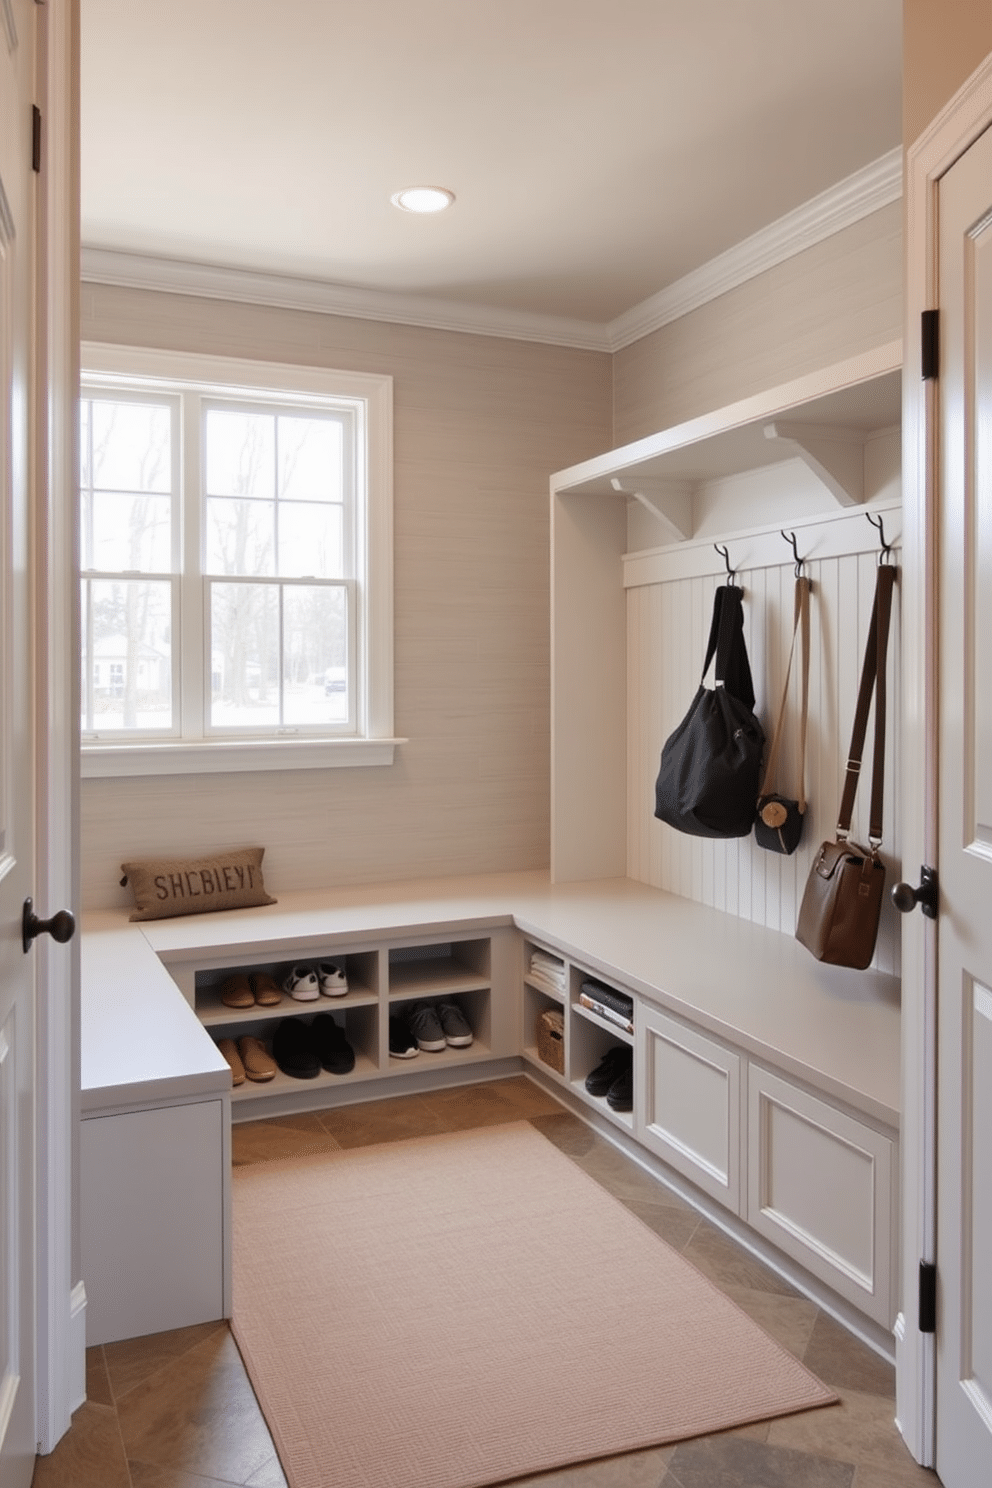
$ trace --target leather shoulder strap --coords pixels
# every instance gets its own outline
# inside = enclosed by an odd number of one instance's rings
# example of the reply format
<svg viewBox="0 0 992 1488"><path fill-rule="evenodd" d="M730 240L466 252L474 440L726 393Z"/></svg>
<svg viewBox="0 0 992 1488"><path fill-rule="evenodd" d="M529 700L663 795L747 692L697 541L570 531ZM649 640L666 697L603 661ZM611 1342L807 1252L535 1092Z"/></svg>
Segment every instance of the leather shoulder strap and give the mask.
<svg viewBox="0 0 992 1488"><path fill-rule="evenodd" d="M777 766L797 636L801 636L801 658L800 667L801 689L798 771L799 787L798 809L803 813L806 807L805 790L805 750L808 710L808 688L810 649L809 630L809 608L810 582L804 575L796 579L794 610L794 626L778 715L759 792L761 796L775 792Z"/></svg>
<svg viewBox="0 0 992 1488"><path fill-rule="evenodd" d="M893 565L883 563L878 567L874 602L866 647L837 827L837 837L846 838L849 831L861 765L869 711L873 693L875 698L874 743L870 813L869 843L874 853L882 841L886 707L886 660L892 598L896 570Z"/></svg>

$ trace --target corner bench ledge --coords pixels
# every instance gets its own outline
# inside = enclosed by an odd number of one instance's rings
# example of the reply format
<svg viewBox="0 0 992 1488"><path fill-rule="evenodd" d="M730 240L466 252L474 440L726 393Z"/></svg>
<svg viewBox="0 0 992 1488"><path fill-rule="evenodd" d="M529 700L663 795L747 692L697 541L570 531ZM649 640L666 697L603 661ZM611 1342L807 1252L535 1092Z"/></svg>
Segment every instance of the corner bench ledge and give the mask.
<svg viewBox="0 0 992 1488"><path fill-rule="evenodd" d="M543 871L278 893L277 905L131 924L124 910L90 911L83 918L82 1100L86 1111L120 1098L182 1090L189 1095L229 1087L229 1069L169 974L169 968L220 960L236 964L342 950L364 941L450 935L507 925L591 971L786 1072L887 1126L899 1127L900 1003L898 978L877 971L855 972L819 965L792 937L625 878L555 885Z"/></svg>

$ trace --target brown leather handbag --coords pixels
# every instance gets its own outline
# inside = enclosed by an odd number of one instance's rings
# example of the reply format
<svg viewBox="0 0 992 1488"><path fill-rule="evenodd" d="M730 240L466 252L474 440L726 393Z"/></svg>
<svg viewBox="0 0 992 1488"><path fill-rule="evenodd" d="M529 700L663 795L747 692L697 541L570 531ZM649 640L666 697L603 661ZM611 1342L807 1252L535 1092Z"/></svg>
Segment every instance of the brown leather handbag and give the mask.
<svg viewBox="0 0 992 1488"><path fill-rule="evenodd" d="M819 961L859 969L867 969L873 957L877 936L886 871L878 856L882 838L886 704L886 657L895 568L883 563L878 567L877 582L835 840L822 844L811 868L799 914L796 937ZM874 744L868 849L862 848L848 839L873 691L875 698Z"/></svg>

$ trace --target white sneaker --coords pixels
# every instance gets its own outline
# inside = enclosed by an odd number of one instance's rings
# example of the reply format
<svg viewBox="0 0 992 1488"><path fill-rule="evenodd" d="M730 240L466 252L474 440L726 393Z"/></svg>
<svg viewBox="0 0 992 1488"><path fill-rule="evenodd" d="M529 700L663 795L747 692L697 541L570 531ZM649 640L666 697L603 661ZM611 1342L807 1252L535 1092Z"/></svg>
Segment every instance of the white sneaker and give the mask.
<svg viewBox="0 0 992 1488"><path fill-rule="evenodd" d="M294 999L300 1001L311 1001L320 998L317 975L312 968L302 965L297 965L292 968L284 982L284 990Z"/></svg>
<svg viewBox="0 0 992 1488"><path fill-rule="evenodd" d="M342 996L348 992L348 982L343 967L333 963L319 963L316 969L320 993L328 997Z"/></svg>

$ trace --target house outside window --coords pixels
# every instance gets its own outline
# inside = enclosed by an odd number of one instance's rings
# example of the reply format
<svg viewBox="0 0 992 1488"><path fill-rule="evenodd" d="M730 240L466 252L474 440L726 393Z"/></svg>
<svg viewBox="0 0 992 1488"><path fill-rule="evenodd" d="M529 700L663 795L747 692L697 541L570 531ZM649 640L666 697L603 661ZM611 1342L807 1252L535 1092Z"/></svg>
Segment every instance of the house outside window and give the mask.
<svg viewBox="0 0 992 1488"><path fill-rule="evenodd" d="M363 375L100 346L84 347L80 427L82 734L84 775L386 763L392 760L392 604L391 379Z"/></svg>

